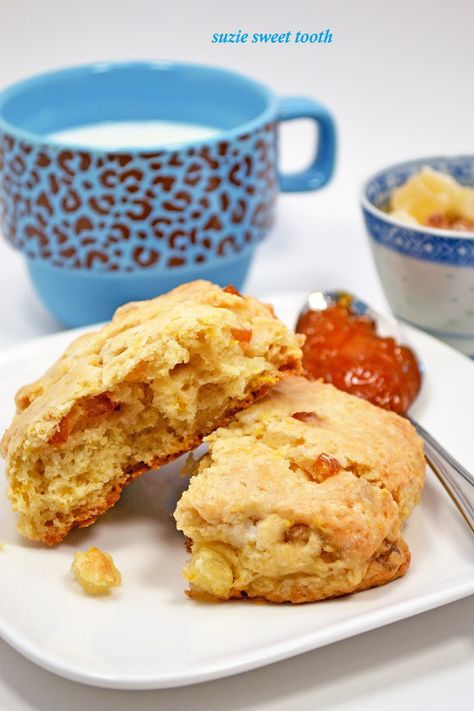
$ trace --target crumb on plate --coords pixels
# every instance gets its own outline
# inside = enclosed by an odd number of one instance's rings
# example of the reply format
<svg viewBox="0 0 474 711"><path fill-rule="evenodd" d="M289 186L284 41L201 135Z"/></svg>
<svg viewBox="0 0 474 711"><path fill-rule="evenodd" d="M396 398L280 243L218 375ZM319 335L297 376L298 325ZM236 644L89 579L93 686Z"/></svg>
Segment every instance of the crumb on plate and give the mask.
<svg viewBox="0 0 474 711"><path fill-rule="evenodd" d="M76 579L80 584L86 593L93 595L98 595L108 593L110 589L121 584L121 576L120 572L116 567L110 554L101 550L96 547L90 547L89 550L82 552L77 552L74 556L71 569Z"/></svg>

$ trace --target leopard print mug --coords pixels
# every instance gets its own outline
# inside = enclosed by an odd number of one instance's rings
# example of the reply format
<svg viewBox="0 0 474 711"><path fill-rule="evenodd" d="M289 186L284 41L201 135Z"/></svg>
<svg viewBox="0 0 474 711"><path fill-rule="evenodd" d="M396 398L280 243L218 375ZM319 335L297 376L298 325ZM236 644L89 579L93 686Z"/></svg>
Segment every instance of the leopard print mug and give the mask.
<svg viewBox="0 0 474 711"><path fill-rule="evenodd" d="M241 287L257 246L272 226L277 192L317 190L330 179L334 165L335 137L333 120L325 108L309 98L279 98L258 82L226 70L196 65L156 61L98 64L53 71L15 84L0 93L0 219L4 238L25 255L30 276L42 301L58 320L69 327L108 319L117 306L127 301L152 297L184 282L200 277ZM54 138L54 134L70 128L108 123L158 120L213 127L212 136L171 145L99 147ZM309 168L297 174L279 175L277 163L277 129L279 121L304 117L314 120L319 128L318 152Z"/></svg>

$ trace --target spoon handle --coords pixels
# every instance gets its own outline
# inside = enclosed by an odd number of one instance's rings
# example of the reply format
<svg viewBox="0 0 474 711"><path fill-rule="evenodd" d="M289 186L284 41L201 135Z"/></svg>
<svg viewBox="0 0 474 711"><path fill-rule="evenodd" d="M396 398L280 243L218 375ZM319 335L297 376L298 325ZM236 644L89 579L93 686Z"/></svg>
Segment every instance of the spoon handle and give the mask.
<svg viewBox="0 0 474 711"><path fill-rule="evenodd" d="M411 418L409 418L415 428L424 441L426 458L429 465L455 503L474 534L474 496L468 497L461 487L461 480L463 479L474 488L474 476L466 469L451 455L442 447L438 441L417 422Z"/></svg>

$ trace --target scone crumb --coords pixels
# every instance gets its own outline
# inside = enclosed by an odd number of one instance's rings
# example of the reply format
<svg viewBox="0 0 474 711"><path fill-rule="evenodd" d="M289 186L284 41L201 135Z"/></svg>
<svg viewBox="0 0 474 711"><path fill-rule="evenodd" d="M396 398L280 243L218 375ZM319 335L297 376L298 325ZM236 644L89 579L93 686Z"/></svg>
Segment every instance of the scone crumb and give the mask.
<svg viewBox="0 0 474 711"><path fill-rule="evenodd" d="M321 423L322 418L318 416L316 412L307 412L301 411L303 412L296 412L291 415L291 417L300 421L304 423L315 424Z"/></svg>
<svg viewBox="0 0 474 711"><path fill-rule="evenodd" d="M96 547L91 547L86 552L77 552L74 556L71 569L76 579L80 584L86 593L93 595L101 595L109 592L111 588L115 587L121 584L121 576L120 572L116 567L110 554L101 550Z"/></svg>

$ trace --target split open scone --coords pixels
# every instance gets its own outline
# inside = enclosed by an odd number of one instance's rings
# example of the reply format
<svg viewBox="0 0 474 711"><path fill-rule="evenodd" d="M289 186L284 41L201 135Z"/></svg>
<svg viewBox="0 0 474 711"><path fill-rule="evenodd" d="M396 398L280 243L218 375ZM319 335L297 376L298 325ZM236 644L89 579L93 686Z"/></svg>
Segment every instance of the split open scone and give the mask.
<svg viewBox="0 0 474 711"><path fill-rule="evenodd" d="M260 401L238 415L228 427L219 429L207 438L209 451L195 466L188 490L182 496L174 513L178 528L187 536L191 559L184 572L189 582L191 596L216 598L261 597L274 602L308 602L341 595L383 584L403 575L409 566L410 553L401 533L402 522L419 500L423 486L425 467L422 443L410 423L397 415L340 391L330 385L294 377L280 384Z"/></svg>
<svg viewBox="0 0 474 711"><path fill-rule="evenodd" d="M153 300L128 304L118 309L111 323L75 341L56 364L38 381L21 389L16 397L17 413L3 440L3 452L7 460L8 494L15 511L19 512L19 530L25 537L51 544L60 542L74 526L87 526L116 502L124 485L142 472L166 463L199 444L203 438L237 411L248 406L284 377L301 370L301 337L292 333L274 315L271 308L250 297L243 297L232 288L223 289L210 283L201 281L187 284Z"/></svg>

